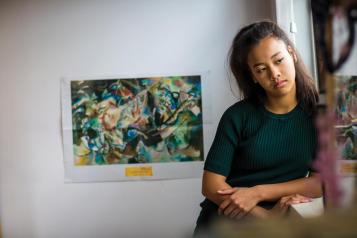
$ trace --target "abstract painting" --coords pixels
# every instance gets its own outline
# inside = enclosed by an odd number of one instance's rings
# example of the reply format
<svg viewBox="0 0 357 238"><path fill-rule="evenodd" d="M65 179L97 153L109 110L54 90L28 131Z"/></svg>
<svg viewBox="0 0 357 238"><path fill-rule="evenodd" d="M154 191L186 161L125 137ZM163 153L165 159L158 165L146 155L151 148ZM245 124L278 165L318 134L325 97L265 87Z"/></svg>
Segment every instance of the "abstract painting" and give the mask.
<svg viewBox="0 0 357 238"><path fill-rule="evenodd" d="M201 83L200 76L172 76L174 77L130 78L98 80L71 81L71 96L74 163L76 166L122 164L203 161L203 140L201 94Z"/></svg>
<svg viewBox="0 0 357 238"><path fill-rule="evenodd" d="M335 107L336 123L335 127L336 133L336 144L339 150L339 156L341 160L339 163L342 174L357 174L357 76L336 76L335 87Z"/></svg>
<svg viewBox="0 0 357 238"><path fill-rule="evenodd" d="M336 106L335 108L337 124L335 127L337 131L336 135L338 144L341 148L342 154L342 159L346 159L357 160L357 76L337 76L336 79Z"/></svg>

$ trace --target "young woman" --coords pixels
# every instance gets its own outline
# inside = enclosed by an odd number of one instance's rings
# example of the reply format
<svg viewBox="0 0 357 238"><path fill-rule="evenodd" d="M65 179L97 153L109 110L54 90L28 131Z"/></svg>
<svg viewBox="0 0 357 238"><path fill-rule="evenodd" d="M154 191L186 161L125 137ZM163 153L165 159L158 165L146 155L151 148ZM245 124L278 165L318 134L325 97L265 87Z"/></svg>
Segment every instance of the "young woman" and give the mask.
<svg viewBox="0 0 357 238"><path fill-rule="evenodd" d="M317 173L312 172L310 168L315 152L317 141L313 118L318 95L313 82L291 41L277 24L266 21L251 24L241 29L234 39L230 53L230 66L234 76L243 95L243 99L226 110L221 119L212 145L205 162L202 187L202 193L206 198L201 204L202 210L197 221L195 235L205 228L209 227L212 221L219 216L238 219L248 216L259 217L269 217L280 208L284 211L289 204L297 202L307 202L309 198L320 197L322 193Z"/></svg>

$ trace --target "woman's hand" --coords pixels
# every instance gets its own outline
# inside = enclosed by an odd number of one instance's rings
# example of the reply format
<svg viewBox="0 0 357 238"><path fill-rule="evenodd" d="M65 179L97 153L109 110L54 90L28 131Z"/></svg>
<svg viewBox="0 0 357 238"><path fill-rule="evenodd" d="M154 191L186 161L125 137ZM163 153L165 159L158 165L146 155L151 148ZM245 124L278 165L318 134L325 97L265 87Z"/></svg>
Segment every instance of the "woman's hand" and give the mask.
<svg viewBox="0 0 357 238"><path fill-rule="evenodd" d="M303 203L312 201L312 199L298 194L294 195L291 195L282 197L276 204L272 209L268 210L264 208L257 206L254 207L249 213L249 218L261 218L265 219L270 218L275 218L280 217L286 214L290 205L299 203Z"/></svg>
<svg viewBox="0 0 357 238"><path fill-rule="evenodd" d="M287 211L290 205L294 204L310 202L312 201L312 199L298 194L294 194L296 195L291 195L282 197L270 211L271 213L270 215L275 217L284 215Z"/></svg>
<svg viewBox="0 0 357 238"><path fill-rule="evenodd" d="M217 193L223 196L231 195L221 203L218 210L218 214L227 216L233 218L241 218L245 216L249 212L260 202L260 197L258 191L255 187L249 188L235 188L222 190L218 190Z"/></svg>

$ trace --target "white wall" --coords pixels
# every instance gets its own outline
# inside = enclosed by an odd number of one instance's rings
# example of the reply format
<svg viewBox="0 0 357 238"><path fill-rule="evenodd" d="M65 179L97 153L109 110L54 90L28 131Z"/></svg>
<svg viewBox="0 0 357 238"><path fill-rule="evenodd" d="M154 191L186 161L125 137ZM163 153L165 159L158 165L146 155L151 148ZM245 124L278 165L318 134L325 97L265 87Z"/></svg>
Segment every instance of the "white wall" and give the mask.
<svg viewBox="0 0 357 238"><path fill-rule="evenodd" d="M158 234L163 238L168 233L177 238L191 233L199 211L201 179L142 182L124 182L64 184L60 115L60 78L64 77L143 74L157 74L175 72L194 72L211 70L212 102L212 124L205 125L205 149L211 144L218 121L223 111L236 100L231 93L224 64L230 43L239 27L251 21L271 16L270 1L250 0L158 0L78 1L2 0L0 4L0 140L0 172L1 178L0 215L5 237L52 237L138 237L144 234L148 237Z"/></svg>
<svg viewBox="0 0 357 238"><path fill-rule="evenodd" d="M296 23L297 28L297 32L295 34L296 43L295 44L305 64L311 73L311 74L315 74L314 59L313 38L312 34L313 34L311 9L310 4L310 0L293 0L294 14L294 19Z"/></svg>
<svg viewBox="0 0 357 238"><path fill-rule="evenodd" d="M276 8L277 21L280 26L288 33L291 39L294 43L304 63L307 67L312 75L316 78L315 72L313 43L312 32L312 24L310 4L310 0L275 0ZM291 25L292 21L296 27L296 32L292 33Z"/></svg>
<svg viewBox="0 0 357 238"><path fill-rule="evenodd" d="M348 59L347 60L343 65L336 73L338 75L357 75L357 67L356 69L357 61L357 46L356 39L355 42ZM355 24L355 39L357 38L357 24Z"/></svg>

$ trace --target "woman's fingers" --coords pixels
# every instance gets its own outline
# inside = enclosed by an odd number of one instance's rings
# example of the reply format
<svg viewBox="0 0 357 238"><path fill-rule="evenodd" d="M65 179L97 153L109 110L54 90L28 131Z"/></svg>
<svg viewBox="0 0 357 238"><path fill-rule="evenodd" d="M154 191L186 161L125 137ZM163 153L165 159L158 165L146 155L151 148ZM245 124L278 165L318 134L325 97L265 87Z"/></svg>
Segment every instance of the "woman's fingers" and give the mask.
<svg viewBox="0 0 357 238"><path fill-rule="evenodd" d="M302 203L311 202L312 200L313 199L297 194L293 195L287 196L286 197L282 197L279 202L279 203L281 206Z"/></svg>
<svg viewBox="0 0 357 238"><path fill-rule="evenodd" d="M291 196L284 196L286 197L282 197L279 201L279 207L283 208L281 207L285 206L286 202L290 199L291 199Z"/></svg>
<svg viewBox="0 0 357 238"><path fill-rule="evenodd" d="M224 209L223 214L226 216L230 216L233 211L237 209L236 207L232 205L232 203L230 203L230 205L226 208Z"/></svg>
<svg viewBox="0 0 357 238"><path fill-rule="evenodd" d="M239 210L235 209L237 210L233 210L230 215L230 216L228 217L233 218L239 213Z"/></svg>
<svg viewBox="0 0 357 238"><path fill-rule="evenodd" d="M228 207L224 212L225 216L236 219L241 219L247 214L242 209L232 206Z"/></svg>
<svg viewBox="0 0 357 238"><path fill-rule="evenodd" d="M219 207L218 212L219 215L224 215L228 217L232 217L232 218L237 216L238 214L242 212L242 209L241 209L235 205L233 201L231 199L227 199L223 201Z"/></svg>
<svg viewBox="0 0 357 238"><path fill-rule="evenodd" d="M280 216L286 213L290 205L295 204L309 202L313 201L312 200L311 198L306 197L299 194L293 194L295 195L291 195L282 197L274 207L272 210L272 212L273 216L274 214Z"/></svg>
<svg viewBox="0 0 357 238"><path fill-rule="evenodd" d="M220 205L218 210L218 214L221 215L223 214L223 210L224 212L227 206L229 206L230 202L230 201L231 200L227 199L223 201Z"/></svg>
<svg viewBox="0 0 357 238"><path fill-rule="evenodd" d="M293 201L299 203L297 202L303 203L307 202L311 202L312 200L311 198L307 197L297 194L296 195L292 197L292 199Z"/></svg>
<svg viewBox="0 0 357 238"><path fill-rule="evenodd" d="M223 195L230 195L234 193L236 190L237 192L237 188L230 188L232 189L228 189L218 190L217 193Z"/></svg>
<svg viewBox="0 0 357 238"><path fill-rule="evenodd" d="M285 205L283 206L281 206L277 211L276 209L275 214L272 214L276 216L277 214L277 216L281 216L285 214L286 214L286 213L288 210L289 206Z"/></svg>
<svg viewBox="0 0 357 238"><path fill-rule="evenodd" d="M243 212L245 211L239 210L241 211L237 214L236 219L241 219L248 213Z"/></svg>
<svg viewBox="0 0 357 238"><path fill-rule="evenodd" d="M228 196L220 205L218 209L218 214L221 215L225 215L225 216L239 219L244 217L258 202L255 195L255 190L248 188L232 188L228 189L222 189L217 191L217 193L223 196Z"/></svg>
<svg viewBox="0 0 357 238"><path fill-rule="evenodd" d="M240 210L238 209L236 209L232 211L229 216L231 218L235 218L240 212Z"/></svg>

